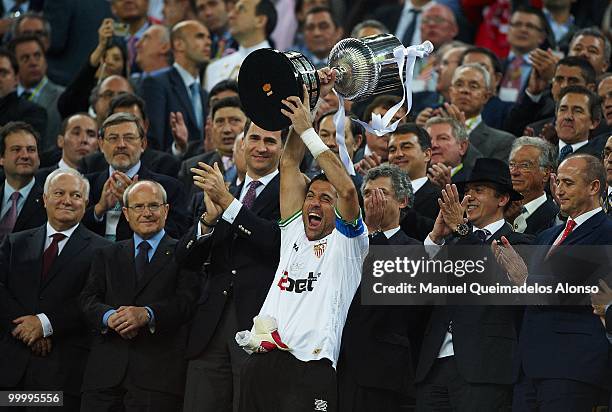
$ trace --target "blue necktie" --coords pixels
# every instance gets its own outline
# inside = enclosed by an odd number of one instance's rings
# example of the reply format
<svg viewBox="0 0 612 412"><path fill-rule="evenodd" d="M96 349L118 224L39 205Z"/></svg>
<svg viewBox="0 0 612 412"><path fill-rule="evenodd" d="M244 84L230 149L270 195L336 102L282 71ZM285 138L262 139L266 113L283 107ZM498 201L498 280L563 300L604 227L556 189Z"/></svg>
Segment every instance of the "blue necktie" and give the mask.
<svg viewBox="0 0 612 412"><path fill-rule="evenodd" d="M200 130L202 130L203 122L203 111L199 83L195 82L190 85L192 107L195 115L197 125Z"/></svg>
<svg viewBox="0 0 612 412"><path fill-rule="evenodd" d="M559 162L559 164L570 154L574 151L573 150L572 146L568 144L569 145L566 145L560 150L558 162Z"/></svg>

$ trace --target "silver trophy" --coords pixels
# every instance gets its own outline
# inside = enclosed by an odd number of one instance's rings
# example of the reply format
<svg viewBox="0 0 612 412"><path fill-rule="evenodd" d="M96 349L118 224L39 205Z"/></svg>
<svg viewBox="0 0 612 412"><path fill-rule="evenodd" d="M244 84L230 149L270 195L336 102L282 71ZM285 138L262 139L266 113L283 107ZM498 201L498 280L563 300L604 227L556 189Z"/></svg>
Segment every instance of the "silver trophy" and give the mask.
<svg viewBox="0 0 612 412"><path fill-rule="evenodd" d="M282 106L280 101L292 95L302 96L302 85L306 84L310 95L310 109L314 109L319 95L320 83L314 67L300 52L281 52L269 49L260 49L249 54L241 66L238 80L240 97L246 113L255 123L268 130L279 130L290 125L289 119L279 113ZM379 34L358 39L350 38L342 40L333 47L328 59L328 66L336 72L335 91L345 99L356 101L366 99L372 96L401 90L403 85L402 78L398 65L398 59L395 54L396 50L404 51L402 44L393 34ZM434 48L429 41L420 46L424 52L429 53Z"/></svg>

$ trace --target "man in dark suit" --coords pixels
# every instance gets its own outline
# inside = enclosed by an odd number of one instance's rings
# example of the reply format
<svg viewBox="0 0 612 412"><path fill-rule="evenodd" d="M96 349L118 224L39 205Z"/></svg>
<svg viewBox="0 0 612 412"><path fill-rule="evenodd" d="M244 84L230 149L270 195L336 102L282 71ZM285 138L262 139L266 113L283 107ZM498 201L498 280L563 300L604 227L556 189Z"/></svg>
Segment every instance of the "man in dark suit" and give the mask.
<svg viewBox="0 0 612 412"><path fill-rule="evenodd" d="M174 63L171 69L158 75L145 78L142 86L143 98L147 104L147 115L151 122L150 131L156 135L149 135L151 146L159 150L169 151L173 143L173 139L170 120L170 112L182 112L190 140L202 141L207 109L206 105L207 96L200 83L199 74L200 67L209 61L211 41L208 29L198 21L188 20L174 26L171 35L171 41L174 58Z"/></svg>
<svg viewBox="0 0 612 412"><path fill-rule="evenodd" d="M550 173L554 171L556 162L555 155L556 151L554 147L542 139L524 136L517 139L513 144L509 160L509 168L512 179L513 188L524 197L521 201L514 202L517 214L510 215L506 212L506 217L509 223L513 225L514 230L521 233L536 235L554 225L559 209L555 202L548 196L545 190L549 183Z"/></svg>
<svg viewBox="0 0 612 412"><path fill-rule="evenodd" d="M0 126L12 121L22 121L32 125L39 135L43 135L46 133L47 121L47 114L45 109L38 105L18 96L16 90L17 83L18 65L14 55L10 52L0 48L0 69L7 74L0 79Z"/></svg>
<svg viewBox="0 0 612 412"><path fill-rule="evenodd" d="M595 139L589 140L590 131L595 129L602 120L601 108L596 94L590 90L582 86L569 86L560 91L559 101L556 111L555 129L559 140L559 154L558 158L559 164L569 155L573 153L582 153L600 157L608 137L602 136Z"/></svg>
<svg viewBox="0 0 612 412"><path fill-rule="evenodd" d="M583 306L528 306L525 311L518 348L516 374L519 380L514 391L513 411L539 410L543 412L554 411L589 411L597 405L601 390L608 391L612 383L609 359L609 345L604 328L588 303ZM528 267L517 259L508 260L506 268L511 279L518 285L533 281L550 284L556 287L558 283L568 282L573 285L597 285L599 276L609 276L612 267L609 260L600 258L606 253L597 254L596 245L610 245L612 241L612 223L602 210L600 200L606 191L605 170L599 159L587 154L576 154L567 158L559 165L556 195L561 199L560 210L568 216L567 223L542 231L534 243L542 246L533 255ZM592 245L589 253L596 253L595 257L589 257L579 245ZM560 300L576 298L574 294L556 297ZM511 251L511 247L504 245L503 251ZM550 350L555 347L563 350Z"/></svg>
<svg viewBox="0 0 612 412"><path fill-rule="evenodd" d="M417 391L417 410L423 411L452 409L458 411L493 411L502 410L510 404L513 354L516 348L518 334L515 322L515 311L502 306L435 306L424 338L416 373ZM431 256L444 244L449 244L448 253L453 254L452 245L482 245L483 249L479 256L486 255L491 243L504 237L513 244L527 244L532 238L514 231L504 220L504 210L510 201L522 199L521 195L512 188L510 175L505 163L499 159L481 158L476 163L465 185L465 198L461 201L456 187L448 185L443 191L443 203L433 229L424 243ZM504 273L491 270L494 282L508 283ZM464 223L464 213L467 214L468 223ZM460 258L465 259L463 249Z"/></svg>
<svg viewBox="0 0 612 412"><path fill-rule="evenodd" d="M93 231L112 240L123 240L132 237L132 232L124 216L121 212L121 206L123 202L123 193L128 186L136 180L146 179L156 181L164 187L168 196L168 202L171 206L167 221L166 230L170 236L180 237L188 226L189 219L186 210L188 204L181 186L177 180L171 177L151 172L143 166L140 158L144 149L146 137L142 125L137 117L129 113L115 113L107 118L101 128L101 134L98 138L99 145L109 166L107 170L86 175L92 186L89 205L83 221Z"/></svg>
<svg viewBox="0 0 612 412"><path fill-rule="evenodd" d="M48 186L44 198L48 223L39 227L10 235L5 239L0 249L0 386L5 390L60 390L64 392L64 411L79 411L81 383L88 352L89 340L88 329L81 316L78 304L78 297L84 286L94 251L108 243L79 223L85 212L89 186L87 180L75 170L55 170L48 178Z"/></svg>
<svg viewBox="0 0 612 412"><path fill-rule="evenodd" d="M396 130L390 136L388 145L389 159L389 163L397 166L408 174L414 193L414 203L410 206L418 213L431 219L435 219L439 211L438 202L438 198L440 194L440 188L429 180L427 176L427 170L431 157L432 150L430 137L426 130L413 123L406 123L398 126Z"/></svg>
<svg viewBox="0 0 612 412"><path fill-rule="evenodd" d="M280 245L280 230L276 222L279 218L279 184L278 167L282 148L281 133L266 131L251 123L244 139L247 172L244 183L232 194L227 189L219 169L208 166L194 171L194 184L205 192L203 204L206 210L196 223L181 240L177 248L177 260L198 271L205 265L207 274L202 296L193 321L186 353L189 362L185 398L185 410L232 410L232 403L237 409L240 390L240 369L249 356L235 342L235 332L251 327L253 318L261 308L278 264Z"/></svg>
<svg viewBox="0 0 612 412"><path fill-rule="evenodd" d="M489 72L478 63L471 63L460 66L455 70L450 88L450 98L451 106L456 106L454 111L463 112L466 127L468 131L470 143L476 147L485 157L495 158L506 161L513 141L515 137L507 132L489 127L482 120L482 110L491 96L491 78ZM452 112L453 107L448 109ZM455 117L461 118L460 114Z"/></svg>
<svg viewBox="0 0 612 412"><path fill-rule="evenodd" d="M133 238L112 245L99 251L94 257L90 274L80 300L83 312L96 334L88 361L83 382L82 410L111 410L117 407L127 410L146 410L175 411L181 408L186 363L184 359L184 350L188 330L187 325L198 295L197 273L181 269L174 259L174 251L177 241L166 234L164 228L169 206L163 186L154 181L137 181L125 190L123 212L133 232Z"/></svg>
<svg viewBox="0 0 612 412"><path fill-rule="evenodd" d="M37 182L35 176L39 166L38 149L38 134L29 124L22 122L11 122L0 128L0 165L4 170L5 178L0 187L0 240L10 233L37 227L46 221L46 215L43 204L42 197L43 187L42 182Z"/></svg>
<svg viewBox="0 0 612 412"><path fill-rule="evenodd" d="M343 332L341 350L338 367L339 410L348 412L369 411L396 411L407 403L408 393L414 398L414 374L427 314L423 308L414 307L372 306L361 306L361 290L357 291L351 305ZM384 165L367 170L362 191L365 208L365 221L370 233L370 245L408 245L414 248L422 243L404 234L400 227L401 210L412 201L413 194L406 172L394 166Z"/></svg>
<svg viewBox="0 0 612 412"><path fill-rule="evenodd" d="M211 166L216 162L224 177L227 182L231 182L236 174L236 169L234 165L233 154L234 143L237 135L244 131L245 124L247 119L238 97L226 97L217 101L212 108L212 129L211 127L212 135L208 137L212 142L214 150L188 158L182 162L179 174L179 178L182 182L187 193L195 192L197 188L193 186L193 174L190 169L198 166L198 162L202 162Z"/></svg>

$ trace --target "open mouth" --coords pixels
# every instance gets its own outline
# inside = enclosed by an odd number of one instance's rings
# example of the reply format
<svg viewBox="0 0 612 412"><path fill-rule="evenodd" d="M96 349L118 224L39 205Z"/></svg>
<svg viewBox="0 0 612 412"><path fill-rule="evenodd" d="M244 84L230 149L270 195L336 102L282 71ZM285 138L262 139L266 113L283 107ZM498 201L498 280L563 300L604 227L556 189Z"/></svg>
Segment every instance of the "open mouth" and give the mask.
<svg viewBox="0 0 612 412"><path fill-rule="evenodd" d="M478 206L476 205L468 205L466 209L466 210L468 213L478 208Z"/></svg>
<svg viewBox="0 0 612 412"><path fill-rule="evenodd" d="M314 229L318 228L321 225L322 221L322 216L316 213L312 212L311 211L308 215L308 224L309 228Z"/></svg>

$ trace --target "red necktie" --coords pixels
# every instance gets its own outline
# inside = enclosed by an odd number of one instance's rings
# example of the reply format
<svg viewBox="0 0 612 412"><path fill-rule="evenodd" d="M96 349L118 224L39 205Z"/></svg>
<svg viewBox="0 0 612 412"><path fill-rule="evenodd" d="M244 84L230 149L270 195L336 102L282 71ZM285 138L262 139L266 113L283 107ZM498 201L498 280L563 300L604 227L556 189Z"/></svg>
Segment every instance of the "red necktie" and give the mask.
<svg viewBox="0 0 612 412"><path fill-rule="evenodd" d="M54 261L58 255L58 243L67 237L61 233L56 233L50 236L53 238L51 243L48 248L44 251L43 256L43 263L42 278L45 279Z"/></svg>
<svg viewBox="0 0 612 412"><path fill-rule="evenodd" d="M572 232L576 225L576 222L570 218L569 217L566 226L562 235L558 242L555 243L555 246L562 244L569 235Z"/></svg>

